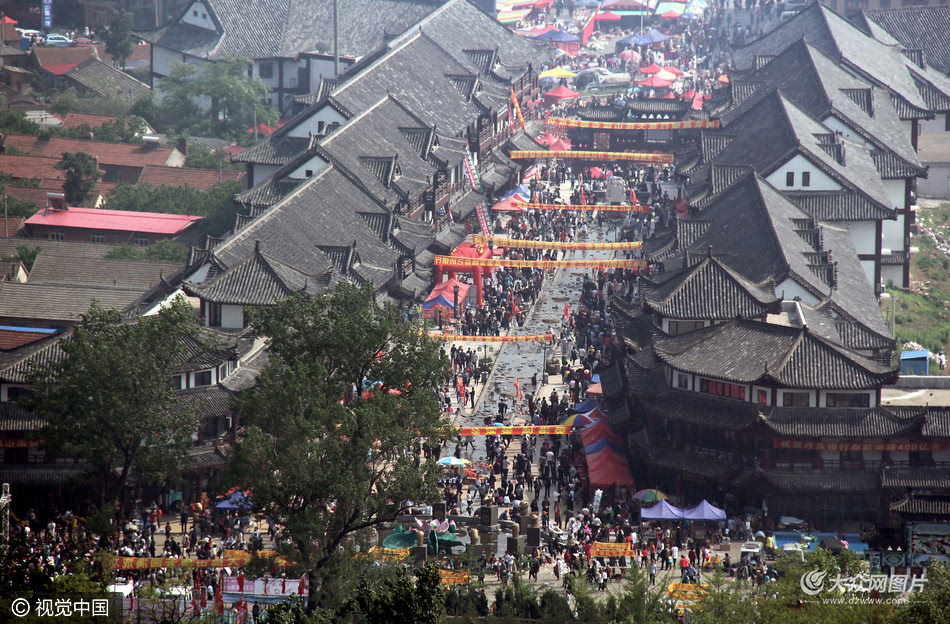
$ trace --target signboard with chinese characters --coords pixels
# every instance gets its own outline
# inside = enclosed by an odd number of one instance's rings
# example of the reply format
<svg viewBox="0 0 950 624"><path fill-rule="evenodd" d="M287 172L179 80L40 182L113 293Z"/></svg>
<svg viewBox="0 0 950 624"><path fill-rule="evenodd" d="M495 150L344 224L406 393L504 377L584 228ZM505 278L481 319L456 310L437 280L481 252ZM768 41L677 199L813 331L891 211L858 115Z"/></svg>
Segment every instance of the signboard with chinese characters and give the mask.
<svg viewBox="0 0 950 624"><path fill-rule="evenodd" d="M43 28L48 30L53 28L53 0L43 0L42 7L42 24Z"/></svg>
<svg viewBox="0 0 950 624"><path fill-rule="evenodd" d="M838 451L909 451L916 452L923 451L946 450L950 447L950 442L946 441L885 442L828 442L812 440L800 440L777 438L774 442L774 447L781 449L807 450Z"/></svg>
<svg viewBox="0 0 950 624"><path fill-rule="evenodd" d="M950 523L908 523L907 527L908 537L908 551L910 555L910 564L914 566L924 566L938 561L950 564Z"/></svg>

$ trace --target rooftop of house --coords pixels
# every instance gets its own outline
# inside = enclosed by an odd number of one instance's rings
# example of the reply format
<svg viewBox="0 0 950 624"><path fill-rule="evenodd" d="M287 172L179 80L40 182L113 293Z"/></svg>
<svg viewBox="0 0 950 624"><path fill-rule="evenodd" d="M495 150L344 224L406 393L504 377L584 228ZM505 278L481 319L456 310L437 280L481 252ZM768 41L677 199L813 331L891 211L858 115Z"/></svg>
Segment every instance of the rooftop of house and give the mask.
<svg viewBox="0 0 950 624"><path fill-rule="evenodd" d="M194 168L188 167L171 167L147 165L143 169L138 181L139 184L148 184L156 186L182 186L200 189L208 189L225 182L231 181L242 182L245 177L244 171Z"/></svg>
<svg viewBox="0 0 950 624"><path fill-rule="evenodd" d="M113 210L90 208L70 207L66 209L44 209L39 211L26 221L26 226L38 226L133 232L162 235L178 235L203 217L186 215Z"/></svg>
<svg viewBox="0 0 950 624"><path fill-rule="evenodd" d="M152 90L149 86L117 68L96 58L89 58L62 74L67 78L84 88L103 97L125 102L130 106L136 102L145 94Z"/></svg>
<svg viewBox="0 0 950 624"><path fill-rule="evenodd" d="M143 294L140 288L104 288L100 286L84 286L6 282L0 285L0 318L37 322L46 321L55 323L79 321L82 315L87 312L96 300L104 309L115 308L122 310L134 303Z"/></svg>
<svg viewBox="0 0 950 624"><path fill-rule="evenodd" d="M34 46L32 50L32 54L40 68L55 75L62 75L89 59L99 59L97 48L93 46L63 47L50 47Z"/></svg>
<svg viewBox="0 0 950 624"><path fill-rule="evenodd" d="M931 7L912 7L875 11L862 11L855 19L855 23L877 39L879 29L883 29L891 37L899 41L902 46L909 49L920 49L924 54L924 62L945 74L950 74L950 48L947 44L946 33L950 32L950 6L933 6Z"/></svg>
<svg viewBox="0 0 950 624"><path fill-rule="evenodd" d="M204 0L204 6L193 4L178 18L155 29L138 32L138 36L155 45L200 58L218 59L239 57L257 59L280 57L293 58L302 53L333 54L333 5L323 0ZM388 38L404 31L440 7L440 3L434 0L351 0L339 6L339 32L340 54L345 57L359 58L383 45Z"/></svg>
<svg viewBox="0 0 950 624"><path fill-rule="evenodd" d="M137 145L55 137L45 138L41 136L9 134L4 137L4 146L15 148L28 155L44 157L50 159L60 160L64 152L84 152L97 158L100 165L143 167L147 165L164 166L180 166L184 164L184 155L175 148L158 145Z"/></svg>

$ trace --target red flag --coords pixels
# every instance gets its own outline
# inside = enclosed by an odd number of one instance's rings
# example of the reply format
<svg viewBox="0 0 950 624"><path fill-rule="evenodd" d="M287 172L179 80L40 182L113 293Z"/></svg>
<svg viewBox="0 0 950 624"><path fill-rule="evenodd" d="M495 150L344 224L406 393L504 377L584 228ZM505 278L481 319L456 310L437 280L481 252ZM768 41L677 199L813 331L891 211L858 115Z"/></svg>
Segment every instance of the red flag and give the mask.
<svg viewBox="0 0 950 624"><path fill-rule="evenodd" d="M282 594L286 594L286 578L283 578L282 580L281 593Z"/></svg>
<svg viewBox="0 0 950 624"><path fill-rule="evenodd" d="M193 593L191 602L194 613L196 616L199 615L199 606L194 593Z"/></svg>
<svg viewBox="0 0 950 624"><path fill-rule="evenodd" d="M583 205L587 205L587 202L583 188L581 188L580 193L581 204Z"/></svg>
<svg viewBox="0 0 950 624"><path fill-rule="evenodd" d="M298 595L303 595L305 587L306 587L306 579L305 577L301 577L300 582L299 582L297 591Z"/></svg>
<svg viewBox="0 0 950 624"><path fill-rule="evenodd" d="M568 319L570 312L570 307L569 303L565 303L564 313L564 317Z"/></svg>
<svg viewBox="0 0 950 624"><path fill-rule="evenodd" d="M632 188L630 191L630 204L634 205L638 203L637 200L635 192Z"/></svg>
<svg viewBox="0 0 950 624"><path fill-rule="evenodd" d="M207 596L205 590L204 592L204 588L200 588L200 606L203 608L207 608Z"/></svg>
<svg viewBox="0 0 950 624"><path fill-rule="evenodd" d="M243 572L237 577L239 593L243 593L244 592L244 588L245 578Z"/></svg>
<svg viewBox="0 0 950 624"><path fill-rule="evenodd" d="M135 601L134 592L130 593L129 597L130 603L129 601L130 607L130 612L134 611L134 603Z"/></svg>
<svg viewBox="0 0 950 624"><path fill-rule="evenodd" d="M224 608L224 604L221 584L220 582L216 585L215 592L215 602L218 614L223 616Z"/></svg>

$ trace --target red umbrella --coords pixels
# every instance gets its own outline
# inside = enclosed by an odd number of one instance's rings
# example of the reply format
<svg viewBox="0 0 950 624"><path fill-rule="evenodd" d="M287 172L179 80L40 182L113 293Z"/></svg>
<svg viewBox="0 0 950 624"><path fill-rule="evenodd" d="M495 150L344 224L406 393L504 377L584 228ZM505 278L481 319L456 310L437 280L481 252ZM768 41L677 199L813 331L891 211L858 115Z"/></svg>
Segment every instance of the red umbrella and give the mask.
<svg viewBox="0 0 950 624"><path fill-rule="evenodd" d="M602 177L603 172L600 168L596 167L594 167L590 169L590 173L593 177L598 178Z"/></svg>
<svg viewBox="0 0 950 624"><path fill-rule="evenodd" d="M0 23L11 24L18 24L18 21L11 18L7 16L2 16L4 17L0 18Z"/></svg>
<svg viewBox="0 0 950 624"><path fill-rule="evenodd" d="M594 19L598 21L617 21L621 20L621 16L616 14L609 11L604 11L604 12L597 14Z"/></svg>
<svg viewBox="0 0 950 624"><path fill-rule="evenodd" d="M668 72L677 76L681 76L685 74L680 70L673 66L664 66L663 69Z"/></svg>
<svg viewBox="0 0 950 624"><path fill-rule="evenodd" d="M655 88L669 87L673 83L658 78L652 75L650 78L640 81L636 82L637 85L646 87Z"/></svg>
<svg viewBox="0 0 950 624"><path fill-rule="evenodd" d="M693 101L691 105L691 110L702 110L704 102L703 96L697 96Z"/></svg>
<svg viewBox="0 0 950 624"><path fill-rule="evenodd" d="M675 19L679 18L681 14L671 10L668 11L660 15L661 18L674 19Z"/></svg>
<svg viewBox="0 0 950 624"><path fill-rule="evenodd" d="M654 63L652 63L645 68L641 68L639 71L644 74L654 74L660 72L663 68L659 66Z"/></svg>
<svg viewBox="0 0 950 624"><path fill-rule="evenodd" d="M572 146L570 141L566 139L559 139L548 147L553 151L566 151L571 150Z"/></svg>
<svg viewBox="0 0 950 624"><path fill-rule="evenodd" d="M663 99L673 99L675 98L675 94L672 92L670 92L668 93L661 98Z"/></svg>
<svg viewBox="0 0 950 624"><path fill-rule="evenodd" d="M557 137L547 132L537 138L538 142L546 146L550 146L559 139Z"/></svg>

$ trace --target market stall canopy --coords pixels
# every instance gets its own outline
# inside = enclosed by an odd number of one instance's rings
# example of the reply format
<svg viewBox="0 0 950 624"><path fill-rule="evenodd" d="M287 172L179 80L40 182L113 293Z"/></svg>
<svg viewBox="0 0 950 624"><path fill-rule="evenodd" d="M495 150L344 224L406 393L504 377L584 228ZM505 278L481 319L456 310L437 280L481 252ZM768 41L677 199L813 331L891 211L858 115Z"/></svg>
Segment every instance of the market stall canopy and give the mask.
<svg viewBox="0 0 950 624"><path fill-rule="evenodd" d="M598 403L590 399L584 401L575 405L575 411L581 413L586 413L594 409L600 407Z"/></svg>
<svg viewBox="0 0 950 624"><path fill-rule="evenodd" d="M654 489L646 489L638 491L634 494L633 499L648 503L656 502L667 499L667 495L661 491Z"/></svg>
<svg viewBox="0 0 950 624"><path fill-rule="evenodd" d="M683 76L684 72L673 66L664 66L663 69L667 72L676 76Z"/></svg>
<svg viewBox="0 0 950 624"><path fill-rule="evenodd" d="M540 40L561 43L577 42L581 40L576 36L564 31L554 29L535 37L535 39Z"/></svg>
<svg viewBox="0 0 950 624"><path fill-rule="evenodd" d="M561 84L559 87L543 94L544 98L560 101L566 99L575 98L580 96L580 93L574 91Z"/></svg>
<svg viewBox="0 0 950 624"><path fill-rule="evenodd" d="M641 74L655 74L660 72L663 68L655 63L652 63L646 67L639 70Z"/></svg>
<svg viewBox="0 0 950 624"><path fill-rule="evenodd" d="M572 149L572 143L567 139L559 139L548 147L553 151L568 151Z"/></svg>
<svg viewBox="0 0 950 624"><path fill-rule="evenodd" d="M684 519L684 510L670 505L666 500L662 500L652 507L644 508L640 510L641 519L646 520L680 520Z"/></svg>
<svg viewBox="0 0 950 624"><path fill-rule="evenodd" d="M625 458L607 447L599 452L586 456L588 471L588 481L592 487L606 487L616 484L633 486L634 482Z"/></svg>
<svg viewBox="0 0 950 624"><path fill-rule="evenodd" d="M593 384L587 388L587 395L603 395L603 389L601 384Z"/></svg>
<svg viewBox="0 0 950 624"><path fill-rule="evenodd" d="M215 504L215 508L229 510L249 510L252 506L252 502L247 493L238 490L230 493L227 497Z"/></svg>
<svg viewBox="0 0 950 624"><path fill-rule="evenodd" d="M671 38L671 37L653 28L642 37L650 43L659 43L667 40Z"/></svg>
<svg viewBox="0 0 950 624"><path fill-rule="evenodd" d="M675 94L672 92L670 92L660 98L663 99L675 99Z"/></svg>
<svg viewBox="0 0 950 624"><path fill-rule="evenodd" d="M559 66L541 73L538 77L542 79L545 78L555 78L559 79L564 78L572 78L576 76L576 74Z"/></svg>
<svg viewBox="0 0 950 624"><path fill-rule="evenodd" d="M602 10L644 10L649 9L648 3L637 0L609 0L601 5Z"/></svg>
<svg viewBox="0 0 950 624"><path fill-rule="evenodd" d="M594 454L606 449L616 452L620 454L624 453L624 449L622 445L615 442L606 437L598 441L593 442L584 446L585 453L589 455Z"/></svg>
<svg viewBox="0 0 950 624"><path fill-rule="evenodd" d="M621 52L618 57L621 61L628 62L640 62L641 58L639 54L634 51L630 49L626 49Z"/></svg>
<svg viewBox="0 0 950 624"><path fill-rule="evenodd" d="M543 145L549 146L559 140L559 137L547 132L537 138L536 140Z"/></svg>
<svg viewBox="0 0 950 624"><path fill-rule="evenodd" d="M645 87L654 88L658 88L669 87L672 83L668 81L660 79L655 76L651 76L650 78L640 81L638 81L634 84Z"/></svg>
<svg viewBox="0 0 950 624"><path fill-rule="evenodd" d="M672 19L676 19L680 17L681 13L671 10L668 11L660 15L661 18Z"/></svg>
<svg viewBox="0 0 950 624"><path fill-rule="evenodd" d="M685 519L697 521L722 521L726 520L726 514L724 510L714 506L704 499L700 504L693 508L686 510L684 514Z"/></svg>
<svg viewBox="0 0 950 624"><path fill-rule="evenodd" d="M605 11L598 14L593 18L597 21L618 21L622 19L621 16L616 14L609 11Z"/></svg>
<svg viewBox="0 0 950 624"><path fill-rule="evenodd" d="M660 79L669 81L674 83L677 79L677 76L669 72L662 68L661 71L656 73L655 76Z"/></svg>
<svg viewBox="0 0 950 624"><path fill-rule="evenodd" d="M586 445L596 442L602 439L608 439L616 443L621 443L621 439L605 421L597 421L580 430L580 435L582 442Z"/></svg>
<svg viewBox="0 0 950 624"><path fill-rule="evenodd" d="M511 198L502 200L493 206L491 210L502 212L525 212L524 202L518 202Z"/></svg>

